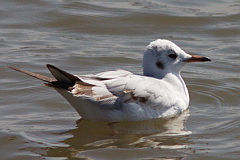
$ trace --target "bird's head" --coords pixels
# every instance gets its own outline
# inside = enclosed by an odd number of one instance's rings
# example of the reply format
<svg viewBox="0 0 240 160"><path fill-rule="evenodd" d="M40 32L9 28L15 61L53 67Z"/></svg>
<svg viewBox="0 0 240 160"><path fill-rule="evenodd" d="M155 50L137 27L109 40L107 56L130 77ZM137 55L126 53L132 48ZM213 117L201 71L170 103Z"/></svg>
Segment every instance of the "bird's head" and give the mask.
<svg viewBox="0 0 240 160"><path fill-rule="evenodd" d="M162 78L166 73L180 73L182 67L186 64L190 62L200 62L211 61L210 59L205 57L192 55L188 54L182 50L182 49L172 42L168 40L160 39L159 39L150 43L147 47L144 55L143 62L143 67L144 75L158 78Z"/></svg>

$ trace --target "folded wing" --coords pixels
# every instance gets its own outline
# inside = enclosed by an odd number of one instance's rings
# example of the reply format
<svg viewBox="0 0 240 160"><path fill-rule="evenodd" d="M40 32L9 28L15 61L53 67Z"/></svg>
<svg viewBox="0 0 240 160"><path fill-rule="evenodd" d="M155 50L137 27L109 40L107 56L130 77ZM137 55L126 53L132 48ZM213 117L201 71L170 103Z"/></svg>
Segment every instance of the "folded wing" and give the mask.
<svg viewBox="0 0 240 160"><path fill-rule="evenodd" d="M176 97L172 94L169 92L168 85L163 82L159 83L161 80L149 77L147 77L136 75L131 75L127 77L129 78L119 78L113 81L110 81L105 84L108 90L114 95L121 99L121 103L128 103L132 102L134 103L138 103L142 105L145 104L145 105L150 107L162 109L161 106L166 106L164 107L169 108L173 106L176 102Z"/></svg>

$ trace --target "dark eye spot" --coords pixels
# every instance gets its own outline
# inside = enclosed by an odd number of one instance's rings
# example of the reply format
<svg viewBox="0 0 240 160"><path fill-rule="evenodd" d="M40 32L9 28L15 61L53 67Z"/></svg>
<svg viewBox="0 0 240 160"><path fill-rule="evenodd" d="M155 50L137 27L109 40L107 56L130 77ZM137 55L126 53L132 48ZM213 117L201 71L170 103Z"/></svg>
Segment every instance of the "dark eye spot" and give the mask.
<svg viewBox="0 0 240 160"><path fill-rule="evenodd" d="M169 54L169 57L173 59L176 59L177 58L177 54L176 53L173 53Z"/></svg>
<svg viewBox="0 0 240 160"><path fill-rule="evenodd" d="M164 69L164 64L161 62L156 62L156 66L160 69Z"/></svg>

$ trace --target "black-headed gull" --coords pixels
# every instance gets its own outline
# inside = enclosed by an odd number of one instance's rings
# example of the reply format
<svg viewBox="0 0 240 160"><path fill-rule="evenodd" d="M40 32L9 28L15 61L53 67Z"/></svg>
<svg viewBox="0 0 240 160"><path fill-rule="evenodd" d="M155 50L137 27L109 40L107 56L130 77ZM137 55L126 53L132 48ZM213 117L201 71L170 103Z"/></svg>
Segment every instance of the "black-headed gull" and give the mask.
<svg viewBox="0 0 240 160"><path fill-rule="evenodd" d="M198 56L189 55L171 41L162 39L159 39L152 42L147 46L143 59L143 75L137 75L125 70L108 71L93 75L72 75L56 67L49 64L47 66L50 71L55 78L51 78L12 67L11 68L47 82L46 85L55 89L73 106L83 119L115 122L122 121L138 121L157 118L172 117L182 112L188 108L189 102L189 97L188 90L180 74L182 67L189 62L200 62L211 61L209 58Z"/></svg>

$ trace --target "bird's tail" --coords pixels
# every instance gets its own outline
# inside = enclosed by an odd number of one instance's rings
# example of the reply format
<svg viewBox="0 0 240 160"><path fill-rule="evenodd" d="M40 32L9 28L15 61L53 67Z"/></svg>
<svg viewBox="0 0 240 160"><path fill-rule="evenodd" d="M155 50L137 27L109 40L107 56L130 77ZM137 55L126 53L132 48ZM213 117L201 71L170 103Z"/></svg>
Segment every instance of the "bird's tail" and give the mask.
<svg viewBox="0 0 240 160"><path fill-rule="evenodd" d="M17 68L10 66L8 67L10 68L17 71L28 75L41 80L48 83L46 83L44 84L51 87L64 88L62 89L67 89L70 87L74 86L76 82L77 82L84 85L91 85L84 82L77 77L58 68L52 65L48 64L47 63L47 67L52 74L55 78L48 77L43 75L27 71Z"/></svg>

